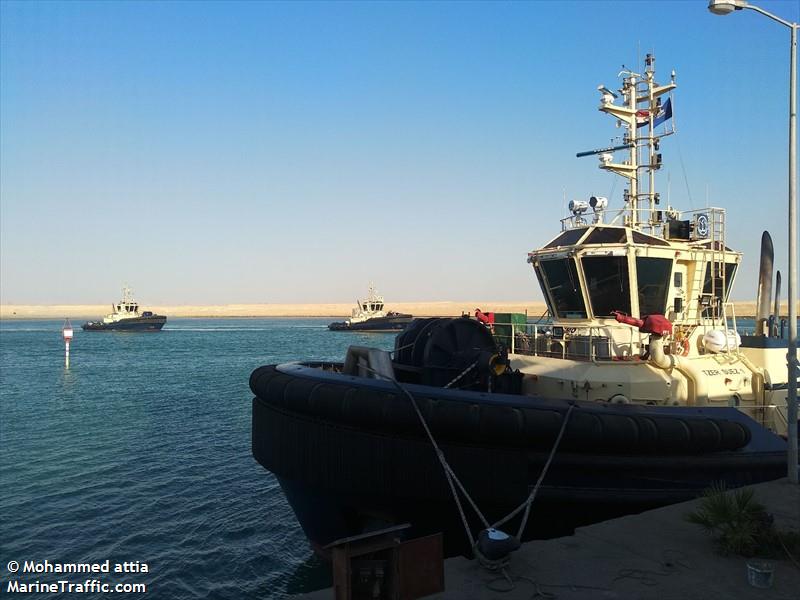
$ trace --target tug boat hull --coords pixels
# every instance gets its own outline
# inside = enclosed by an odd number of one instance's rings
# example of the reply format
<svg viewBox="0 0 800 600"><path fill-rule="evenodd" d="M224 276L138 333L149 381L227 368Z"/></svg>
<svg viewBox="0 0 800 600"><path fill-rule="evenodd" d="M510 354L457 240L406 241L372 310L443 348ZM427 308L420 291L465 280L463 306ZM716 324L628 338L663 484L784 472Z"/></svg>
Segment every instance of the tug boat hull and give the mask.
<svg viewBox="0 0 800 600"><path fill-rule="evenodd" d="M168 317L155 315L151 317L144 317L125 319L111 323L99 322L89 322L85 323L81 326L84 331L128 331L132 332L147 331L161 331Z"/></svg>
<svg viewBox="0 0 800 600"><path fill-rule="evenodd" d="M413 316L408 314L396 314L388 316L371 318L360 322L336 322L329 324L328 328L333 331L350 331L373 332L395 332L403 330L413 319Z"/></svg>
<svg viewBox="0 0 800 600"><path fill-rule="evenodd" d="M740 340L729 297L743 254L727 246L725 209L711 206L689 211L661 207L654 179L662 164L661 143L670 130L675 73L667 84L656 81L654 55L648 54L640 74L622 68L620 95L601 85L599 110L624 129L622 145L581 152L577 156L598 155L601 169L624 177L623 208L612 216L605 197L572 200L556 236L527 255L546 303L549 322L528 323L527 315L476 312L476 319L415 319L396 337L394 351L351 345L342 366L313 364L272 365L257 369L250 378L253 399L253 455L279 480L309 539L319 548L336 539L409 521L419 534L442 530L447 554L462 551L467 536L462 520L467 519L473 536L487 526L474 516L480 510L491 525L525 502L533 488L539 490L523 537L561 535L578 525L694 498L715 483L731 488L781 478L787 474L787 453L795 464L797 452L781 436L797 428L795 406L787 401L788 375L784 350L765 340ZM763 245L757 337L775 337L780 295L770 316L771 244ZM367 302L359 302L350 322L385 316L383 300L371 291ZM462 498L463 516L445 472L454 472L479 510ZM519 525L512 521L503 530L515 535Z"/></svg>
<svg viewBox="0 0 800 600"><path fill-rule="evenodd" d="M444 531L446 552L451 555L469 550L459 512L433 448L408 398L389 382L344 375L311 365L264 366L254 371L249 382L253 391L252 450L257 461L276 475L312 546L318 549L337 539L394 523L411 522L414 534ZM524 538L566 535L577 526L693 498L716 481L735 487L778 478L786 473L786 442L734 408L613 406L575 401L563 439L538 494ZM490 394L417 385L404 386L413 395L451 467L490 522L500 518L524 501L541 473L570 403L509 394ZM474 532L482 528L469 507L464 508Z"/></svg>

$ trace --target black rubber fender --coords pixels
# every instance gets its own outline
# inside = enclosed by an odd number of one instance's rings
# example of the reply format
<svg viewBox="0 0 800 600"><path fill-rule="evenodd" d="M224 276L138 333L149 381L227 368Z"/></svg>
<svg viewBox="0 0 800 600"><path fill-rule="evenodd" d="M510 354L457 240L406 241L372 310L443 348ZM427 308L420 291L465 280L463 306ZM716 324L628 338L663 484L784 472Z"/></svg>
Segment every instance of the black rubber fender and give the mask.
<svg viewBox="0 0 800 600"><path fill-rule="evenodd" d="M426 434L407 395L386 382L328 373L315 367L283 372L274 364L257 368L250 377L250 389L262 401L295 413L343 426L384 434L423 438ZM750 430L740 422L707 416L670 415L649 410L646 406L616 405L576 402L560 447L566 451L598 453L693 454L735 450L747 445L751 438ZM474 445L542 450L552 447L570 403L556 400L543 400L506 394L490 394L412 385L405 387L413 393L419 409L437 440Z"/></svg>

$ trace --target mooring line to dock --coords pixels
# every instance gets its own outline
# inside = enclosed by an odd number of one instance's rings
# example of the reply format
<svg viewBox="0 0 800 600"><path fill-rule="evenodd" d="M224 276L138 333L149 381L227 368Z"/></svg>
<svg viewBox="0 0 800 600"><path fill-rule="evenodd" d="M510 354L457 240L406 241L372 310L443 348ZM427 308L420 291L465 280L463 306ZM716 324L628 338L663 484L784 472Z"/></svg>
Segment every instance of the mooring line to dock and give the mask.
<svg viewBox="0 0 800 600"><path fill-rule="evenodd" d="M413 395L396 379L374 369L367 365L362 365L363 368L380 378L389 381L409 399L434 449L438 459L444 471L446 479L457 506L468 539L473 549L476 543L471 533L468 522L455 486L456 484L486 528L490 527L488 521L464 487L450 466L434 437Z"/></svg>
<svg viewBox="0 0 800 600"><path fill-rule="evenodd" d="M525 510L516 538L519 543L529 517L531 507L554 458L564 434L571 415L576 405L570 402L562 422L561 427L551 450L534 487L524 502L507 515L491 526L488 521L448 463L414 397L397 379L376 370L367 365L361 366L378 377L389 381L409 399L417 415L442 467L447 481L459 512L464 529L475 555L482 566L493 571L500 570L513 587L513 582L505 569L509 561L507 555L499 559L489 559L480 552L478 545L471 532L468 521L455 486L457 486L487 530L492 530L514 518L520 511ZM461 373L452 383L460 378L465 373ZM465 372L469 370L475 365L471 365Z"/></svg>
<svg viewBox="0 0 800 600"><path fill-rule="evenodd" d="M533 489L526 500L504 518L496 522L492 527L496 528L505 523L514 517L524 508L525 512L516 537L521 541L522 534L529 518L530 509L535 498L559 446L572 412L576 404L570 404L562 422L561 428L555 441L547 460Z"/></svg>
<svg viewBox="0 0 800 600"><path fill-rule="evenodd" d="M689 562L684 552L676 549L667 549L662 552L662 560L657 560L642 556L646 560L655 562L660 566L659 570L652 569L628 568L618 570L616 575L610 582L608 587L574 584L554 584L544 583L523 575L514 575L504 568L500 570L503 576L488 581L484 584L489 590L500 593L507 593L513 591L516 587L516 583L521 581L531 584L534 588L534 592L531 598L539 598L554 599L558 598L558 593L546 591L546 588L567 588L571 590L582 590L602 592L612 592L614 584L619 581L627 579L637 582L642 586L655 587L662 582L656 577L670 577L678 573L683 569L692 570L692 566ZM502 581L508 582L508 587L502 587L497 584Z"/></svg>
<svg viewBox="0 0 800 600"><path fill-rule="evenodd" d="M797 569L800 570L800 563L793 555L789 550L781 537L782 536L778 536L778 540L783 549L787 556Z"/></svg>
<svg viewBox="0 0 800 600"><path fill-rule="evenodd" d="M611 588L606 587L572 584L548 584L539 582L531 578L520 575L510 575L504 572L504 578L499 578L489 581L485 585L489 590L500 593L508 593L512 591L516 588L515 582L522 581L529 583L534 587L534 594L529 598L533 599L537 598L554 599L558 598L558 594L546 591L541 588L568 588L571 590L582 590L602 592L612 592ZM509 582L509 588L500 588L494 584L499 580L504 579Z"/></svg>
<svg viewBox="0 0 800 600"><path fill-rule="evenodd" d="M471 545L474 549L476 542L473 537L465 514L455 487L456 484L486 528L490 527L488 521L464 487L444 456L443 452L436 441L413 395L399 382L395 379L380 375L393 383L402 393L408 397L429 439L435 450L437 456L444 471L446 478L459 511L461 519L465 529L466 534Z"/></svg>

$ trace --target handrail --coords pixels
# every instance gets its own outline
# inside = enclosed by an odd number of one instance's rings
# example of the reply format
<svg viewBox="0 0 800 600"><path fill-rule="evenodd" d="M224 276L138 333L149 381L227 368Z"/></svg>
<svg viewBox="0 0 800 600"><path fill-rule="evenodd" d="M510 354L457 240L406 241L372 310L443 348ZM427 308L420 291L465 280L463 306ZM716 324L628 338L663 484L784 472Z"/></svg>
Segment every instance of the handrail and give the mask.
<svg viewBox="0 0 800 600"><path fill-rule="evenodd" d="M669 218L679 220L704 214L711 217L711 221L708 225L710 229L706 237L693 239L693 241L703 240L722 241L722 247L718 249L724 254L725 224L726 209L719 207L709 207L685 210L637 207L639 213L656 216L666 213ZM620 222L628 213L627 207L616 210L606 210L600 213L571 215L560 219L561 228L562 232L572 229L597 225L625 226ZM666 221L656 221L652 219L648 219L642 226L632 228L636 230L648 230L649 234L664 237ZM610 217L606 222L605 217Z"/></svg>
<svg viewBox="0 0 800 600"><path fill-rule="evenodd" d="M491 325L494 337L514 354L552 356L583 358L596 362L607 362L641 355L645 344L640 335L638 340L634 338L634 331L628 326L615 324L578 326L573 328L550 324L545 326L534 323L517 323L496 321ZM629 340L620 342L618 337L616 342L611 332L627 332ZM553 327L565 329L558 337L552 335ZM508 328L509 333L497 333L497 326ZM553 342L559 343L558 349L554 349Z"/></svg>

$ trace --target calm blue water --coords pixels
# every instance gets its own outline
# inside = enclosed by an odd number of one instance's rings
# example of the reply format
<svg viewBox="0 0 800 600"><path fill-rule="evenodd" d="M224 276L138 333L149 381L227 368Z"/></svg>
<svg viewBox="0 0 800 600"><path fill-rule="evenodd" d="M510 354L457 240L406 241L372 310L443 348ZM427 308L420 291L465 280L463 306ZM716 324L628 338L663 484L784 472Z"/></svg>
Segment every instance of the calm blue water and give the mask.
<svg viewBox="0 0 800 600"><path fill-rule="evenodd" d="M253 460L250 449L251 394L247 378L257 365L299 359L341 359L350 343L392 348L394 335L328 332L324 319L170 319L162 333L143 334L76 331L71 350L71 369L64 369L60 321L0 321L0 594L5 593L10 578L7 561L96 562L140 561L148 564L149 573L99 575L105 583L147 583L147 594L124 594L124 598L277 598L327 584L328 568L315 560L274 478ZM85 581L86 575L19 574L19 582ZM54 594L27 594L33 598L53 598Z"/></svg>
<svg viewBox="0 0 800 600"><path fill-rule="evenodd" d="M71 351L71 369L63 368L62 321L0 321L0 594L6 592L9 579L7 561L96 562L140 561L149 565L149 573L99 576L107 583L146 583L148 594L126 594L126 598L204 598L235 599L276 598L329 584L329 569L314 558L274 478L253 460L250 449L251 394L247 380L255 366L298 359L341 360L349 343L392 348L395 335L328 332L325 319L170 319L163 332L147 334L84 332L77 328ZM84 575L21 574L19 582L84 581ZM740 332L753 327L753 320L739 320ZM27 594L33 598L53 598L53 594Z"/></svg>

